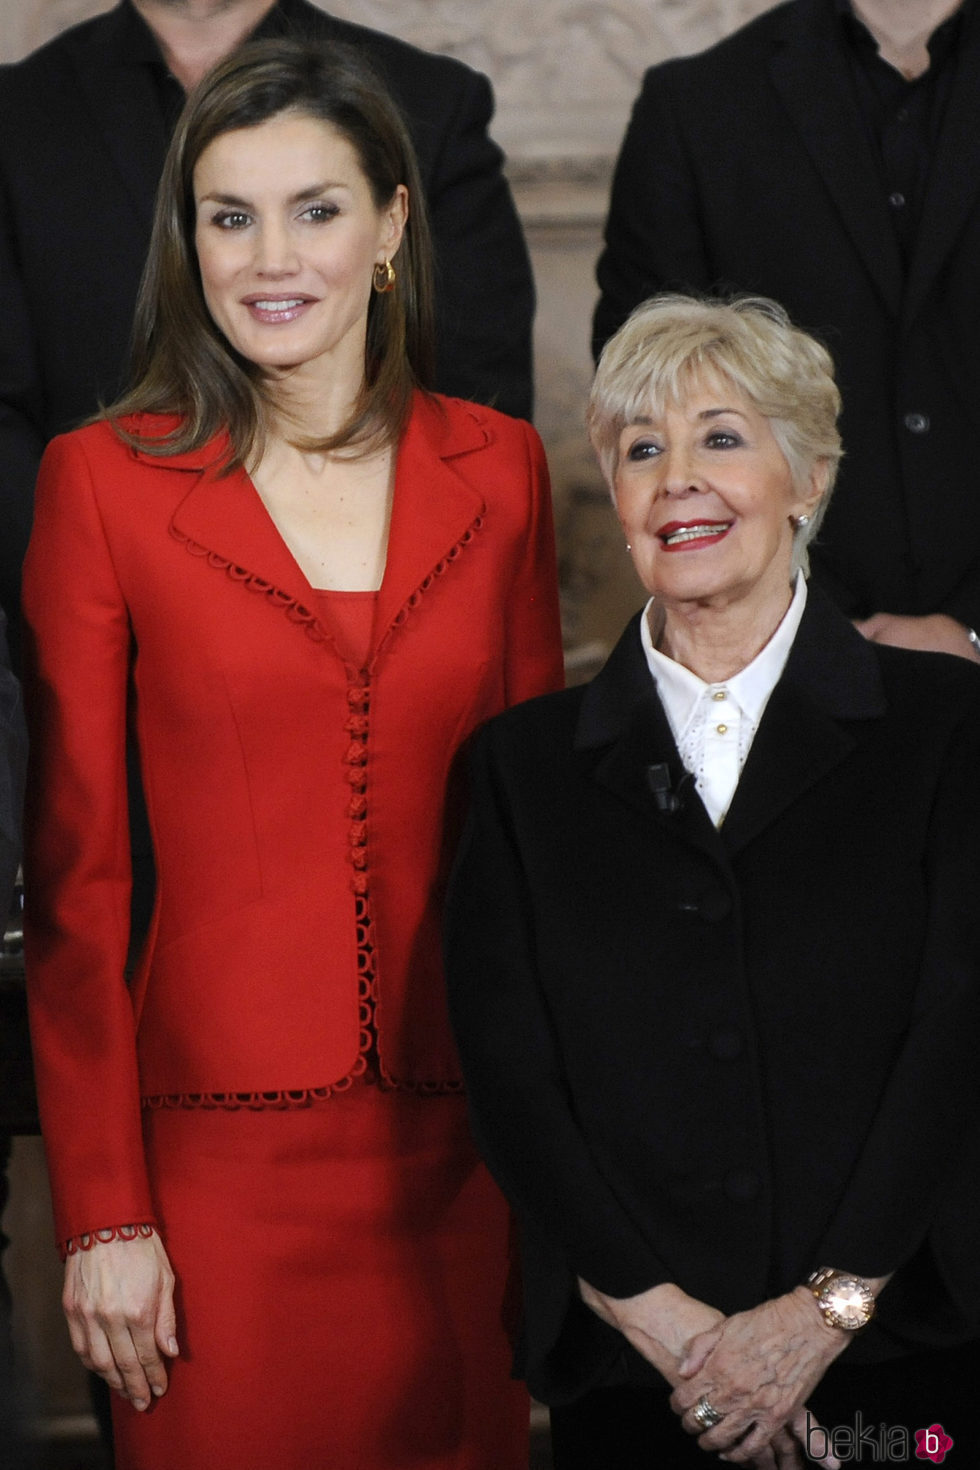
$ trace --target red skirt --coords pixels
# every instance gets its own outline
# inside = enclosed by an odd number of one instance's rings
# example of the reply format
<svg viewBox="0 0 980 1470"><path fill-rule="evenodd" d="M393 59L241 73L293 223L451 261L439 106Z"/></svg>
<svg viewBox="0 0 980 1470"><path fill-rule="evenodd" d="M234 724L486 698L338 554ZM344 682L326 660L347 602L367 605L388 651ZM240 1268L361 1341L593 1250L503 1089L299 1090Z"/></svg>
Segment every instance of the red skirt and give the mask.
<svg viewBox="0 0 980 1470"><path fill-rule="evenodd" d="M169 1391L142 1416L114 1395L117 1470L515 1470L528 1465L528 1402L524 1388L508 1379L515 1290L507 1206L473 1151L462 1097L389 1092L358 1084L324 1102L293 1111L160 1110L146 1115L147 1153L164 1242L177 1277L179 1359L171 1366Z"/></svg>

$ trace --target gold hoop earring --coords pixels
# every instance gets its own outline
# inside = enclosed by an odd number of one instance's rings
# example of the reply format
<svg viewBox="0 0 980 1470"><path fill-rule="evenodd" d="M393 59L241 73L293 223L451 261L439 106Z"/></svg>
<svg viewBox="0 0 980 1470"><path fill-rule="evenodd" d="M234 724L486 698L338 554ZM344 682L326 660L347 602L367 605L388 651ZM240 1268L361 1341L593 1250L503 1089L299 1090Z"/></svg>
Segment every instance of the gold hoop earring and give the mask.
<svg viewBox="0 0 980 1470"><path fill-rule="evenodd" d="M397 273L390 260L386 259L385 261L376 263L374 268L372 282L374 290L380 294L387 294L395 288L397 277Z"/></svg>

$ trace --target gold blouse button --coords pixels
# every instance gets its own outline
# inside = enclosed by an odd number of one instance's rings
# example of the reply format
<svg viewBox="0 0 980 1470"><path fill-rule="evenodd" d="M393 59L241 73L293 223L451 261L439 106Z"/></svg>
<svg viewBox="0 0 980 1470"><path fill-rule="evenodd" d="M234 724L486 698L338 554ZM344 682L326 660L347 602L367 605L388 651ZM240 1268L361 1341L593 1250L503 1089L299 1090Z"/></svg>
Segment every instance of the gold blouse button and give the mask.
<svg viewBox="0 0 980 1470"><path fill-rule="evenodd" d="M728 730L728 726L725 724L719 724L716 728L718 735L725 735Z"/></svg>

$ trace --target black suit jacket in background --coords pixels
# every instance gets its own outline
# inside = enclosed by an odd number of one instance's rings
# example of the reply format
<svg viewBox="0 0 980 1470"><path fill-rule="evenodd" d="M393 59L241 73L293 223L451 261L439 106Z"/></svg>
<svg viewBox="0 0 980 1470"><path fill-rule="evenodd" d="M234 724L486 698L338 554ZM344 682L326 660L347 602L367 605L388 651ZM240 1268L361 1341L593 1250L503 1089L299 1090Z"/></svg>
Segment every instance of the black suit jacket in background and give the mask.
<svg viewBox="0 0 980 1470"><path fill-rule="evenodd" d="M597 349L639 302L663 288L760 292L780 300L799 324L822 338L833 353L844 402L842 430L846 453L837 490L813 557L814 571L848 614L945 612L974 628L980 623L980 333L980 6L969 11L925 198L916 250L904 273L879 162L858 108L834 0L790 0L701 55L666 62L647 72L619 158L599 275L602 294L595 321Z"/></svg>
<svg viewBox="0 0 980 1470"><path fill-rule="evenodd" d="M38 1131L30 1055L23 978L22 947L14 941L0 960L0 1202L6 1198L4 1173L8 1133ZM21 823L27 750L27 738L19 684L11 671L4 613L0 608L0 933L7 924L21 850ZM0 1272L0 1318L8 1295ZM0 1425L0 1434L7 1426L5 1422Z"/></svg>
<svg viewBox="0 0 980 1470"><path fill-rule="evenodd" d="M49 438L73 426L117 394L124 380L134 302L148 244L154 198L167 143L151 76L144 65L112 66L107 59L123 13L119 7L67 31L23 61L0 71L0 595L14 608L31 519L34 482L41 451ZM390 87L408 120L430 209L437 257L438 360L437 388L529 418L531 410L531 331L534 301L530 264L498 149L486 133L494 105L488 80L452 58L427 53L387 35L331 17L304 0L279 0L289 33L343 42L361 49Z"/></svg>
<svg viewBox="0 0 980 1470"><path fill-rule="evenodd" d="M21 825L26 761L27 739L19 685L11 671L6 638L6 618L0 608L0 926L6 921L21 850Z"/></svg>
<svg viewBox="0 0 980 1470"><path fill-rule="evenodd" d="M681 764L642 651L635 619L592 685L528 703L491 722L477 746L472 814L449 895L447 945L450 997L478 1142L522 1223L527 1326L519 1366L537 1396L558 1403L621 1371L624 1340L584 1309L575 1291L578 1275L617 1298L669 1281L729 1314L785 1291L825 1264L872 1275L898 1272L881 1299L880 1321L847 1350L851 1361L974 1336L980 1314L977 1057L980 1033L980 670L953 658L868 645L818 590L812 589L790 659L764 713L724 826L716 831ZM660 810L647 775L663 763L683 804L674 814Z"/></svg>

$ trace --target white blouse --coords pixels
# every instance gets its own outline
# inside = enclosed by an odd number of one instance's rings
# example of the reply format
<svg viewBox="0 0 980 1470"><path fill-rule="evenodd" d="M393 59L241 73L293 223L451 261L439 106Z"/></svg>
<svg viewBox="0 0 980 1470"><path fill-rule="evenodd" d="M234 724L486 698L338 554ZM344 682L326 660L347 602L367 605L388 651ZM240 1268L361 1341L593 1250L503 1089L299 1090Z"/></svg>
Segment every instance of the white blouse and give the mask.
<svg viewBox="0 0 980 1470"><path fill-rule="evenodd" d="M709 684L653 647L649 615L656 599L650 598L641 620L641 639L650 672L654 680L684 766L694 775L697 790L716 827L721 825L728 810L765 707L783 671L802 618L807 596L805 577L798 572L791 605L770 640L750 664L722 684Z"/></svg>

